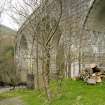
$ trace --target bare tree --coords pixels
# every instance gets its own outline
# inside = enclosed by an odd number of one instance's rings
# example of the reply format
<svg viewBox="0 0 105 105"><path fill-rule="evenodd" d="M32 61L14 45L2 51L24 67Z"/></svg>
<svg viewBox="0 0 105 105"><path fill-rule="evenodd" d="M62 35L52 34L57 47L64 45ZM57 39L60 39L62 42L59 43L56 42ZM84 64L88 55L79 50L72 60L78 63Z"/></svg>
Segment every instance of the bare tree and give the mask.
<svg viewBox="0 0 105 105"><path fill-rule="evenodd" d="M60 34L60 29L57 27L59 27L59 23L61 19L62 13L62 5L61 0L56 0L51 3L50 5L49 1L45 0L43 3L41 2L39 7L38 8L39 2L38 0L29 0L28 2L25 0L23 0L24 5L22 4L21 3L18 9L17 6L13 7L13 10L14 8L16 14L28 21L28 23L24 25L27 25L25 33L26 32L27 34L27 32L31 34L33 39L32 39L31 43L32 43L30 56L33 56L35 49L34 51L35 44L36 42L36 54L37 72L37 84L39 87L39 72L40 72L38 68L39 68L38 65L40 59L39 56L39 49L42 50L43 54L42 59L43 63L42 74L44 82L45 90L49 100L51 99L51 95L49 87L49 83L50 65L50 53L53 48L56 47L59 41L61 33ZM58 5L53 9L56 9L57 14L52 11L52 13L49 8L51 5L52 4L54 7L54 5ZM24 7L24 6L29 7L28 10ZM32 14L29 18L30 13L32 13ZM56 16L56 18L53 17ZM30 11L31 9L31 12L29 12ZM26 12L28 11L28 13ZM18 20L17 18L16 20ZM32 60L31 58L30 60Z"/></svg>

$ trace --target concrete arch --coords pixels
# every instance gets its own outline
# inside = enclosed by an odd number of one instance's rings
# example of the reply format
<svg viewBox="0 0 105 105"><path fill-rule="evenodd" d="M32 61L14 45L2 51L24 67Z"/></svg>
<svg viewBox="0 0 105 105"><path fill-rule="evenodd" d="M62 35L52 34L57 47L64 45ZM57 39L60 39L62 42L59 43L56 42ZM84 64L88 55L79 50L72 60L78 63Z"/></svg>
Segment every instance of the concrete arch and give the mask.
<svg viewBox="0 0 105 105"><path fill-rule="evenodd" d="M91 0L88 13L85 19L84 25L85 27L86 28L94 31L105 32L105 0Z"/></svg>
<svg viewBox="0 0 105 105"><path fill-rule="evenodd" d="M33 40L31 35L29 35L29 33L25 30L21 31L23 32L18 32L17 42L16 51L16 57L18 69L20 72L21 82L27 82L28 80L27 76L31 74L32 74L32 68L31 70L32 66L32 62L33 64L31 53L32 44L32 40Z"/></svg>
<svg viewBox="0 0 105 105"><path fill-rule="evenodd" d="M32 40L32 36L28 34L29 33L24 31L22 32L18 32L17 42L16 51L16 59L18 64L21 68L22 69L29 69L29 67L28 67L30 60L31 56L30 52L31 54Z"/></svg>
<svg viewBox="0 0 105 105"><path fill-rule="evenodd" d="M25 36L23 35L22 34L20 42L20 46L24 49L28 49L28 42Z"/></svg>

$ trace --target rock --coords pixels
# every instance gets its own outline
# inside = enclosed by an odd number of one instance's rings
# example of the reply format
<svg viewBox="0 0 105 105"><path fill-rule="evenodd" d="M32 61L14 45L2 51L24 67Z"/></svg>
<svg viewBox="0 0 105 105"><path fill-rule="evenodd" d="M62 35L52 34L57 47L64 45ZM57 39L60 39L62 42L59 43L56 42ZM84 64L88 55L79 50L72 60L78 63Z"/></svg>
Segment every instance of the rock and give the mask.
<svg viewBox="0 0 105 105"><path fill-rule="evenodd" d="M87 84L90 84L95 85L96 84L96 80L94 79L88 79L87 82Z"/></svg>

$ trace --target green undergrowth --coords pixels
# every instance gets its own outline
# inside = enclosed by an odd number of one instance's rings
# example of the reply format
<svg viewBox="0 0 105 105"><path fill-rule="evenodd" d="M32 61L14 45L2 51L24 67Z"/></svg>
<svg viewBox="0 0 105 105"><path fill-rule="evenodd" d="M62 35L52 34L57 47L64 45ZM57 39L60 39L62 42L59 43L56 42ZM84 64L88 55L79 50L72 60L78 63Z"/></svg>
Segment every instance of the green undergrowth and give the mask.
<svg viewBox="0 0 105 105"><path fill-rule="evenodd" d="M105 83L103 83L95 85L88 85L81 81L65 80L62 83L61 87L63 88L61 88L57 87L58 83L54 81L52 82L51 83L51 92L53 93L52 96L53 97L50 103L48 102L46 97L43 92L40 92L36 90L29 90L25 89L17 90L0 94L0 98L1 100L7 98L16 97L20 96L19 97L24 101L25 105L105 105Z"/></svg>

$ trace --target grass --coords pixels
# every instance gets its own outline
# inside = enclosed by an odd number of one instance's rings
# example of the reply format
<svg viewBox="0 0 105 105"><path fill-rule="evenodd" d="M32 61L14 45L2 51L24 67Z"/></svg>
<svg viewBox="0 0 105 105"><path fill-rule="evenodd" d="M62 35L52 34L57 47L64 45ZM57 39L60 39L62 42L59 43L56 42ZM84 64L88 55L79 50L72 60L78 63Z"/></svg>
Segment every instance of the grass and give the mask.
<svg viewBox="0 0 105 105"><path fill-rule="evenodd" d="M53 91L54 95L54 97L51 103L49 104L52 105L105 105L105 92L104 94L105 88L105 83L100 84L96 85L87 85L83 82L82 81L78 81L64 80L64 82L62 84L62 96L59 92L59 95L57 95L57 89L55 85L57 84L54 81L51 86L51 90ZM13 97L20 96L21 98L25 103L25 105L49 105L45 96L43 95L45 94L39 94L41 93L37 91L27 90L14 90L16 91L12 91L7 93L0 94L0 99Z"/></svg>

